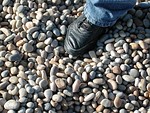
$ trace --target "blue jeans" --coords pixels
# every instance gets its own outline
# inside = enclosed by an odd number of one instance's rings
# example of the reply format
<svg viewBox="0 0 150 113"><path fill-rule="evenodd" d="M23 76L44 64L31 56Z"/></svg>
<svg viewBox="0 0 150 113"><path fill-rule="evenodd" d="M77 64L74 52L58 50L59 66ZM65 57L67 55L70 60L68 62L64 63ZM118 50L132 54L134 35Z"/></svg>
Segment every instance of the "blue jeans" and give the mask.
<svg viewBox="0 0 150 113"><path fill-rule="evenodd" d="M86 0L86 4L85 6L84 13L87 18L88 21L98 26L105 27L111 26L114 25L119 18L120 17L124 14L130 9L133 8L136 3L136 0Z"/></svg>

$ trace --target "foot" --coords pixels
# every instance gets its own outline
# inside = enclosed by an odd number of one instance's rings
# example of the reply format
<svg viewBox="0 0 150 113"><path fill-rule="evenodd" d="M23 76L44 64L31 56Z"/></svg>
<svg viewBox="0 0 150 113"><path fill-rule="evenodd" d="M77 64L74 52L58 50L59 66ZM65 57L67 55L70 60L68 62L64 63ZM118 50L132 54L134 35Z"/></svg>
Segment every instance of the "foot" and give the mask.
<svg viewBox="0 0 150 113"><path fill-rule="evenodd" d="M103 28L95 25L89 22L84 15L84 14L82 15L81 16L77 18L77 20L73 22L73 23L69 25L67 33L64 44L64 49L65 47L66 52L74 56L78 56L81 55L94 48L96 43L99 38L99 36L103 35L105 33L106 29L107 28Z"/></svg>

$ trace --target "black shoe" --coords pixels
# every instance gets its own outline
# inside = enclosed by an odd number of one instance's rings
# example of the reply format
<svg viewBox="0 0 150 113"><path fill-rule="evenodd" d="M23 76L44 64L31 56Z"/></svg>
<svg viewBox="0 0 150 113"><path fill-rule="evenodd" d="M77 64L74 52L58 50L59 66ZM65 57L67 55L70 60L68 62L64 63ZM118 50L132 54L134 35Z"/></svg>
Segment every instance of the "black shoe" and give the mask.
<svg viewBox="0 0 150 113"><path fill-rule="evenodd" d="M92 49L96 46L96 43L99 38L99 36L103 35L106 31L106 28L103 28L95 25L87 21L87 20L83 13L81 16L77 18L78 19L73 22L73 23L69 25L67 33L64 44L64 49L65 47L66 52L74 56L77 56L82 55L88 51Z"/></svg>

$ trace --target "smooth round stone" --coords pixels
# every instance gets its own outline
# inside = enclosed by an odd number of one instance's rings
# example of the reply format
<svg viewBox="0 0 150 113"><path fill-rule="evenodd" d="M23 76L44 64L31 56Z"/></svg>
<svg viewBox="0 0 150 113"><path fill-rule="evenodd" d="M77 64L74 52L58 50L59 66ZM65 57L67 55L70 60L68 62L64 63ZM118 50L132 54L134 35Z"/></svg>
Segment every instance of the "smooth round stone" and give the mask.
<svg viewBox="0 0 150 113"><path fill-rule="evenodd" d="M146 43L143 41L139 41L139 44L142 49L148 49L149 48L147 43Z"/></svg>
<svg viewBox="0 0 150 113"><path fill-rule="evenodd" d="M34 32L32 35L33 40L34 39L37 39L39 35L39 32Z"/></svg>
<svg viewBox="0 0 150 113"><path fill-rule="evenodd" d="M144 14L143 13L142 10L137 10L135 14L135 16L140 17Z"/></svg>
<svg viewBox="0 0 150 113"><path fill-rule="evenodd" d="M33 109L29 108L27 108L26 111L26 113L33 113Z"/></svg>
<svg viewBox="0 0 150 113"><path fill-rule="evenodd" d="M47 111L51 109L51 104L49 103L45 103L44 105L44 109Z"/></svg>
<svg viewBox="0 0 150 113"><path fill-rule="evenodd" d="M69 75L73 73L74 71L72 68L68 67L64 70L65 74Z"/></svg>
<svg viewBox="0 0 150 113"><path fill-rule="evenodd" d="M2 5L4 6L9 5L11 1L9 0L3 0Z"/></svg>
<svg viewBox="0 0 150 113"><path fill-rule="evenodd" d="M111 101L108 99L104 99L101 101L101 105L103 105L105 107L111 107L112 105Z"/></svg>
<svg viewBox="0 0 150 113"><path fill-rule="evenodd" d="M46 89L44 92L44 96L49 99L51 99L53 94L51 89Z"/></svg>
<svg viewBox="0 0 150 113"><path fill-rule="evenodd" d="M58 41L54 39L51 44L51 47L57 47L58 45Z"/></svg>
<svg viewBox="0 0 150 113"><path fill-rule="evenodd" d="M116 24L116 28L119 30L123 29L123 26L119 24Z"/></svg>
<svg viewBox="0 0 150 113"><path fill-rule="evenodd" d="M26 96L27 94L26 90L24 88L20 88L22 89L19 89L19 96L22 97Z"/></svg>
<svg viewBox="0 0 150 113"><path fill-rule="evenodd" d="M120 31L119 34L121 37L126 37L126 33L124 31Z"/></svg>
<svg viewBox="0 0 150 113"><path fill-rule="evenodd" d="M111 73L106 74L106 78L107 77L110 79L115 79L115 74Z"/></svg>
<svg viewBox="0 0 150 113"><path fill-rule="evenodd" d="M147 28L150 26L150 24L149 20L145 18L143 21L144 26Z"/></svg>
<svg viewBox="0 0 150 113"><path fill-rule="evenodd" d="M23 50L27 52L31 52L35 49L33 47L30 43L25 43L23 46Z"/></svg>
<svg viewBox="0 0 150 113"><path fill-rule="evenodd" d="M105 84L105 80L101 78L97 78L93 80L93 84L94 83L98 85L104 85Z"/></svg>
<svg viewBox="0 0 150 113"><path fill-rule="evenodd" d="M17 110L19 108L20 104L21 103L14 101L16 100L9 100L4 104L4 108L8 110Z"/></svg>
<svg viewBox="0 0 150 113"><path fill-rule="evenodd" d="M111 79L110 78L107 82L110 89L115 90L117 89L117 85L116 81L115 81Z"/></svg>
<svg viewBox="0 0 150 113"><path fill-rule="evenodd" d="M114 100L114 105L116 108L120 108L122 104L122 99L121 101L120 97L116 96Z"/></svg>
<svg viewBox="0 0 150 113"><path fill-rule="evenodd" d="M20 61L22 59L22 55L18 53L14 54L9 57L9 61Z"/></svg>
<svg viewBox="0 0 150 113"><path fill-rule="evenodd" d="M126 113L128 112L124 109L120 109L119 112L120 113Z"/></svg>
<svg viewBox="0 0 150 113"><path fill-rule="evenodd" d="M128 53L129 49L129 47L127 43L124 43L123 46L124 51L127 53Z"/></svg>
<svg viewBox="0 0 150 113"><path fill-rule="evenodd" d="M137 77L139 76L139 71L136 69L130 69L129 74L130 76Z"/></svg>
<svg viewBox="0 0 150 113"><path fill-rule="evenodd" d="M1 59L0 62L0 67L4 65L4 63Z"/></svg>
<svg viewBox="0 0 150 113"><path fill-rule="evenodd" d="M72 92L78 92L80 85L81 81L78 79L76 79L73 84L72 87Z"/></svg>
<svg viewBox="0 0 150 113"><path fill-rule="evenodd" d="M114 47L112 43L108 43L105 47L106 51L108 51L109 52L114 50Z"/></svg>
<svg viewBox="0 0 150 113"><path fill-rule="evenodd" d="M114 66L112 69L113 73L118 74L122 73L121 72L121 70L119 66Z"/></svg>
<svg viewBox="0 0 150 113"><path fill-rule="evenodd" d="M18 82L18 77L14 76L11 76L9 79L9 81L13 84L19 83Z"/></svg>
<svg viewBox="0 0 150 113"><path fill-rule="evenodd" d="M52 40L52 38L48 38L43 42L47 45L51 44Z"/></svg>
<svg viewBox="0 0 150 113"><path fill-rule="evenodd" d="M93 99L95 95L96 94L92 93L88 95L84 98L84 101L87 102Z"/></svg>
<svg viewBox="0 0 150 113"><path fill-rule="evenodd" d="M56 94L52 96L52 100L56 102L61 102L63 98L62 97L61 95L57 94Z"/></svg>
<svg viewBox="0 0 150 113"><path fill-rule="evenodd" d="M51 84L50 82L50 88L52 91L56 91L56 85L53 81Z"/></svg>
<svg viewBox="0 0 150 113"><path fill-rule="evenodd" d="M94 79L96 75L95 71L91 71L89 75L89 77L92 81Z"/></svg>
<svg viewBox="0 0 150 113"><path fill-rule="evenodd" d="M118 84L122 84L123 80L122 82L122 77L119 75L116 76L116 81Z"/></svg>
<svg viewBox="0 0 150 113"><path fill-rule="evenodd" d="M30 86L26 87L27 94L28 93L32 93L30 94L34 93L34 89Z"/></svg>
<svg viewBox="0 0 150 113"><path fill-rule="evenodd" d="M135 78L129 75L123 75L122 78L127 82L134 82Z"/></svg>
<svg viewBox="0 0 150 113"><path fill-rule="evenodd" d="M126 103L125 106L126 109L129 110L133 110L134 108L134 106L130 103Z"/></svg>
<svg viewBox="0 0 150 113"><path fill-rule="evenodd" d="M60 36L60 32L59 29L55 28L53 30L54 35L59 36Z"/></svg>
<svg viewBox="0 0 150 113"><path fill-rule="evenodd" d="M65 84L64 80L60 79L62 78L57 78L55 81L56 86L61 89L62 89L66 88L66 84Z"/></svg>
<svg viewBox="0 0 150 113"><path fill-rule="evenodd" d="M28 102L27 105L27 107L32 108L34 108L34 103L32 102Z"/></svg>
<svg viewBox="0 0 150 113"><path fill-rule="evenodd" d="M141 21L139 18L134 18L134 22L137 27L142 27L143 25L142 19Z"/></svg>
<svg viewBox="0 0 150 113"><path fill-rule="evenodd" d="M18 72L18 71L17 67L11 67L10 70L11 74L17 74Z"/></svg>
<svg viewBox="0 0 150 113"><path fill-rule="evenodd" d="M63 35L65 35L67 31L67 29L65 25L61 25L63 26L60 26L60 33Z"/></svg>
<svg viewBox="0 0 150 113"><path fill-rule="evenodd" d="M133 19L129 19L127 22L127 26L130 27L131 27L133 23Z"/></svg>
<svg viewBox="0 0 150 113"><path fill-rule="evenodd" d="M146 69L146 71L149 77L150 75L150 67Z"/></svg>
<svg viewBox="0 0 150 113"><path fill-rule="evenodd" d="M39 86L42 88L46 88L48 84L48 81L44 79L43 79L39 82Z"/></svg>
<svg viewBox="0 0 150 113"><path fill-rule="evenodd" d="M6 38L5 38L4 42L8 42L15 38L15 34L12 34L10 35Z"/></svg>
<svg viewBox="0 0 150 113"><path fill-rule="evenodd" d="M1 72L1 76L3 77L7 77L9 73L9 71L7 70L5 70Z"/></svg>
<svg viewBox="0 0 150 113"><path fill-rule="evenodd" d="M64 94L70 97L74 95L73 94L71 91L67 90L63 90L63 94Z"/></svg>
<svg viewBox="0 0 150 113"><path fill-rule="evenodd" d="M80 91L84 94L87 94L92 93L92 89L87 87L88 88L84 88Z"/></svg>
<svg viewBox="0 0 150 113"><path fill-rule="evenodd" d="M17 9L18 14L19 13L23 13L24 9L24 6L23 5L19 5Z"/></svg>
<svg viewBox="0 0 150 113"><path fill-rule="evenodd" d="M83 71L82 76L83 81L87 81L88 79L88 75L85 71L84 73Z"/></svg>

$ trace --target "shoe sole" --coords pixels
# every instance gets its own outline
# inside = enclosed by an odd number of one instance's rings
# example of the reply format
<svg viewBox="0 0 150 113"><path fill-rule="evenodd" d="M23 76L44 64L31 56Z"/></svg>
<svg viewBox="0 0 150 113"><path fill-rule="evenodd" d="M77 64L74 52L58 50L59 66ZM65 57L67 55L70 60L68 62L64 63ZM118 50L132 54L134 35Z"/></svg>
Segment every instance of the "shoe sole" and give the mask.
<svg viewBox="0 0 150 113"><path fill-rule="evenodd" d="M88 44L81 48L76 50L65 45L69 45L68 44L67 41L64 42L67 43L67 44L64 45L64 50L65 48L66 52L76 57L82 55L95 47L95 45L96 41L92 41ZM69 49L68 50L68 48L69 48Z"/></svg>

